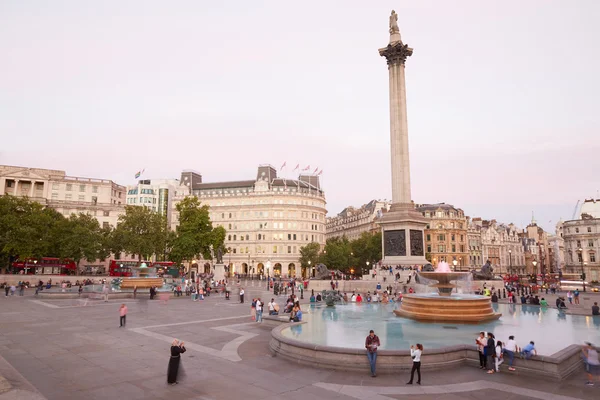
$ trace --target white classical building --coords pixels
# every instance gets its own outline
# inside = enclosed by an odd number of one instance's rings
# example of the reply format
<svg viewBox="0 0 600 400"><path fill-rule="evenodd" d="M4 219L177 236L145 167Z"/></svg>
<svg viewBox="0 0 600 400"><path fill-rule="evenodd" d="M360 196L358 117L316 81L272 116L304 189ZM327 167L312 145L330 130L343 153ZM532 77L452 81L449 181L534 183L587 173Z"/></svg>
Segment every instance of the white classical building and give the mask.
<svg viewBox="0 0 600 400"><path fill-rule="evenodd" d="M209 205L211 220L214 226L223 226L227 232L225 246L228 251L223 256L223 262L230 266L230 273L279 276L307 277L312 274L315 266L299 265L300 248L312 242L318 243L322 247L325 243L325 226L326 204L325 195L320 186L319 177L315 175L301 175L295 180L279 178L276 169L269 165L260 165L255 179L208 183L203 182L201 174L191 171L184 171L181 176L181 182L190 187L192 194L198 197L201 203ZM199 264L208 269L215 260L216 254L212 260L199 260ZM177 213L173 206L173 225L178 219Z"/></svg>
<svg viewBox="0 0 600 400"><path fill-rule="evenodd" d="M565 255L565 268L563 272L579 274L584 271L588 282L600 280L600 199L588 199L583 202L579 214L579 219L572 220L564 222L562 228L563 232Z"/></svg>
<svg viewBox="0 0 600 400"><path fill-rule="evenodd" d="M95 216L98 220L101 226L116 226L119 216L124 213L125 195L125 187L117 184L110 180L67 176L65 171L13 166L0 166L0 195L26 196L33 200L53 208L67 217L72 214L85 213Z"/></svg>
<svg viewBox="0 0 600 400"><path fill-rule="evenodd" d="M190 187L183 184L177 179L146 179L138 181L137 185L127 186L126 205L144 206L162 215L166 216L167 220L168 226L173 226L172 216L173 212L173 208L176 200L190 194Z"/></svg>
<svg viewBox="0 0 600 400"><path fill-rule="evenodd" d="M495 220L483 220L480 218L473 218L469 223L468 233L469 247L469 258L471 265L476 268L481 267L481 263L490 261L496 273L503 274L511 271L514 273L525 273L526 264L525 257L525 249L522 241L520 237L518 228L512 224L505 224L499 223Z"/></svg>
<svg viewBox="0 0 600 400"><path fill-rule="evenodd" d="M326 239L337 237L345 236L350 240L358 239L362 233L367 232L375 233L381 230L380 226L376 222L381 217L382 213L389 210L391 202L384 200L372 200L358 208L350 206L347 207L334 217L328 217L326 221Z"/></svg>

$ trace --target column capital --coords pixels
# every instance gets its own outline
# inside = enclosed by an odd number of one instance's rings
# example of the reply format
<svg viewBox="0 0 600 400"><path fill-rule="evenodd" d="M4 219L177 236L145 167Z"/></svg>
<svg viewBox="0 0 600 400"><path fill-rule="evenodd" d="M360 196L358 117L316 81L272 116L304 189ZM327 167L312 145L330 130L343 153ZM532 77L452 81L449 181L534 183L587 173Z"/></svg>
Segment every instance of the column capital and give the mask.
<svg viewBox="0 0 600 400"><path fill-rule="evenodd" d="M392 43L390 43L387 47L379 49L379 55L386 58L388 65L395 64L404 64L407 58L413 54L413 49L406 44L404 44L400 41Z"/></svg>

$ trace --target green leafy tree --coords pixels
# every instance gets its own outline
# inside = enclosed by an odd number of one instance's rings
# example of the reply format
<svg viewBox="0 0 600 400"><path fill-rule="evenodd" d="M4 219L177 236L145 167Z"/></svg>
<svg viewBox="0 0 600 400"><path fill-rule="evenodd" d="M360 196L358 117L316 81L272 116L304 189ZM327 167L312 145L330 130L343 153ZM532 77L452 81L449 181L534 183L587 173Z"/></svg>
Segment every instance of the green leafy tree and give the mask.
<svg viewBox="0 0 600 400"><path fill-rule="evenodd" d="M87 214L79 213L81 214L74 214L62 222L63 228L59 230L61 231L61 241L60 252L61 258L69 258L76 262L77 266L77 273L79 273L79 264L82 259L95 260L102 257L104 253L103 232L99 224L97 219Z"/></svg>
<svg viewBox="0 0 600 400"><path fill-rule="evenodd" d="M165 250L168 234L166 218L146 207L138 206L125 206L125 213L119 217L119 222L112 235L111 246L114 250L118 250L137 255L140 261L144 258L149 258L155 254L160 254Z"/></svg>
<svg viewBox="0 0 600 400"><path fill-rule="evenodd" d="M211 251L214 251L223 245L226 233L224 227L219 227L213 228L209 213L209 207L206 205L201 205L197 197L189 196L177 204L176 208L179 214L179 224L176 230L176 237L173 239L170 253L171 261L179 262L186 260L190 261L201 256L205 259L212 259Z"/></svg>
<svg viewBox="0 0 600 400"><path fill-rule="evenodd" d="M356 263L355 267L358 271L362 271L364 269L369 269L372 264L379 261L382 256L381 233L372 234L368 232L363 232L359 238L350 242L351 250L353 254L354 262ZM369 262L369 266L367 266L366 262Z"/></svg>
<svg viewBox="0 0 600 400"><path fill-rule="evenodd" d="M323 263L330 269L336 269L348 273L354 264L354 259L350 242L344 235L343 237L337 237L327 240L323 253L321 257Z"/></svg>
<svg viewBox="0 0 600 400"><path fill-rule="evenodd" d="M320 252L320 245L315 242L311 242L304 246L299 249L300 257L299 261L302 266L307 267L310 265L315 266L319 262L320 258L319 254Z"/></svg>

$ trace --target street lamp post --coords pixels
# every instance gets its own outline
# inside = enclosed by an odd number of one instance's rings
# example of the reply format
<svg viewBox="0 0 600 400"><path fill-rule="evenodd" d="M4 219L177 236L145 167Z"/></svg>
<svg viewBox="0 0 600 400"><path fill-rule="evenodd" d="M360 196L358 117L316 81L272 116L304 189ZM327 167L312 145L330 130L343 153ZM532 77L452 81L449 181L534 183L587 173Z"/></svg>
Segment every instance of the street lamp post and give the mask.
<svg viewBox="0 0 600 400"><path fill-rule="evenodd" d="M455 271L456 271L456 267L458 263L458 262L455 258L452 262L454 270Z"/></svg>
<svg viewBox="0 0 600 400"><path fill-rule="evenodd" d="M513 273L512 268L512 249L510 249L508 250L509 254L509 274L512 278Z"/></svg>
<svg viewBox="0 0 600 400"><path fill-rule="evenodd" d="M311 271L310 273L311 269L311 260L309 260L308 263L309 274L311 274Z"/></svg>
<svg viewBox="0 0 600 400"><path fill-rule="evenodd" d="M584 293L586 291L585 280L586 276L585 275L583 257L583 250L581 247L577 250L580 256L581 268L581 277L583 285L583 289Z"/></svg>
<svg viewBox="0 0 600 400"><path fill-rule="evenodd" d="M533 260L532 262L534 269L535 284L536 282L537 284L537 260Z"/></svg>
<svg viewBox="0 0 600 400"><path fill-rule="evenodd" d="M586 287L585 283L586 275L583 268L582 269L582 277L583 289L584 293L586 291ZM584 262L584 267L587 267L587 262Z"/></svg>

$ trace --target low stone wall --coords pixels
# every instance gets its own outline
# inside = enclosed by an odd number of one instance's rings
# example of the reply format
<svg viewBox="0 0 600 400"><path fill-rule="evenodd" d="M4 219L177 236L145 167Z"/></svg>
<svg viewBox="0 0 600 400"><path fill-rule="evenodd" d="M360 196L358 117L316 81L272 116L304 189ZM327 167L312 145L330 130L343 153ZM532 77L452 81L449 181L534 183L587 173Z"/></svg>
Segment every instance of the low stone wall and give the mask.
<svg viewBox="0 0 600 400"><path fill-rule="evenodd" d="M78 275L80 276L70 275L32 275L10 274L0 274L0 283L16 284L20 281L29 281L31 285L35 285L40 279L45 283L51 278L53 286L64 280L69 281L73 284L79 279L80 282L89 279L98 282L104 279L108 281L112 280L115 277L94 275L90 276Z"/></svg>
<svg viewBox="0 0 600 400"><path fill-rule="evenodd" d="M338 370L370 371L365 349L357 349L316 345L296 340L282 335L281 331L295 325L304 324L302 322L277 326L272 331L272 337L270 341L270 349L276 355L297 363L314 367ZM521 374L531 374L537 376L560 380L564 379L573 373L582 369L583 365L580 355L581 350L580 346L572 345L551 356L535 356L528 360L515 359L514 365ZM468 345L460 345L437 349L425 349L421 358L422 362L421 368L425 370L445 369L460 365L479 365L479 356L476 346ZM378 350L377 367L378 372L395 372L409 370L412 366L412 361L409 350ZM507 368L506 362L500 368Z"/></svg>
<svg viewBox="0 0 600 400"><path fill-rule="evenodd" d="M393 278L386 281L364 280L338 281L338 290L343 293L352 293L352 291L363 294L368 292L369 290L372 294L376 289L378 281L384 291L385 287L391 285L395 290L399 290L404 293L407 293L410 287L415 287L414 279L410 284L405 284L406 280L395 282ZM311 288L315 293L324 290L331 290L330 280L310 280L308 287L305 291L305 298L307 291L310 295ZM503 287L503 281L472 281L472 287L473 291L476 289L482 289L484 284L491 289L492 287L498 289Z"/></svg>

